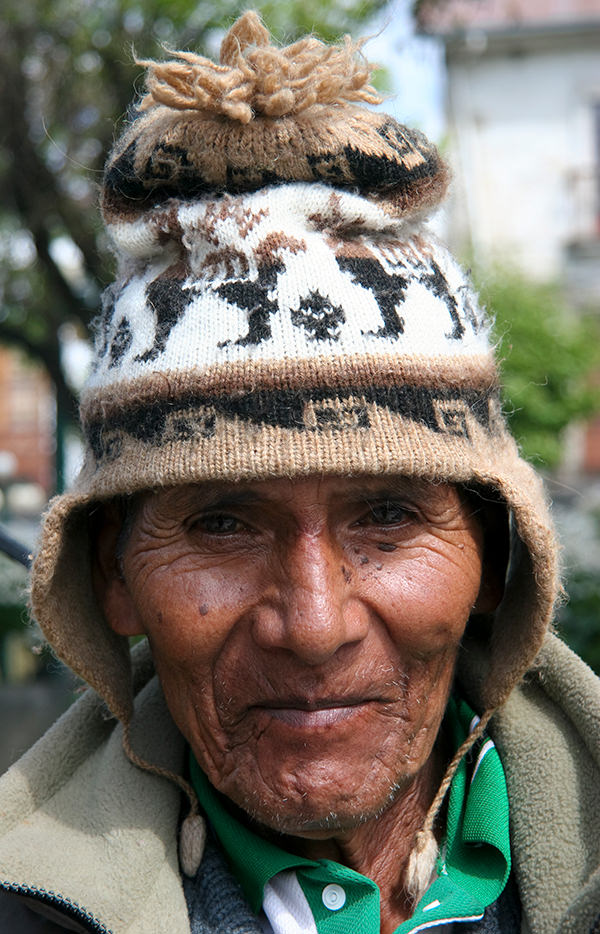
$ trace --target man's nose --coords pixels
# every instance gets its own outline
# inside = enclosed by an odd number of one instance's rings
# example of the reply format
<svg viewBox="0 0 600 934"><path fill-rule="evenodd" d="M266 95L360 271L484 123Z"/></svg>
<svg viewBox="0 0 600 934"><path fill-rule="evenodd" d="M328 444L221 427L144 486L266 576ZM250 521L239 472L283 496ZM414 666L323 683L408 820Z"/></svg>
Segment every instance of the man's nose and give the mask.
<svg viewBox="0 0 600 934"><path fill-rule="evenodd" d="M318 665L328 660L343 646L361 641L366 635L368 628L368 611L355 593L354 578L356 570L343 560L343 552L330 541L326 533L309 534L303 533L297 535L280 560L280 582L277 588L277 597L261 608L255 621L254 637L264 648L288 650L307 664Z"/></svg>

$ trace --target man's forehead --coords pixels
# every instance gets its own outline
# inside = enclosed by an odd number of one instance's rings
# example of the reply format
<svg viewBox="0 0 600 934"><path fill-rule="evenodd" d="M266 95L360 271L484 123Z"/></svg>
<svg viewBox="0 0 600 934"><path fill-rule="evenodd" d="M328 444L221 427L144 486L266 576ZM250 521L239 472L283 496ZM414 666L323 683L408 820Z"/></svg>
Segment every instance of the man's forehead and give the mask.
<svg viewBox="0 0 600 934"><path fill-rule="evenodd" d="M400 475L362 475L349 477L333 475L304 477L191 484L149 492L146 499L151 504L174 508L193 503L199 506L215 508L220 504L281 503L309 500L327 503L332 502L339 503L366 500L374 496L396 496L427 500L454 499L458 495L458 488L453 484Z"/></svg>

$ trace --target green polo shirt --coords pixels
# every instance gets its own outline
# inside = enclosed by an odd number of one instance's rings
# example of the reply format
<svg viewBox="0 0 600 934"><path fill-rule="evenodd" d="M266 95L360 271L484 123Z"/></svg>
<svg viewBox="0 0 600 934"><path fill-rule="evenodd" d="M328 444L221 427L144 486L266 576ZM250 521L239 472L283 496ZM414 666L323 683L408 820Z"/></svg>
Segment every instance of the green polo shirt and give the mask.
<svg viewBox="0 0 600 934"><path fill-rule="evenodd" d="M485 735L458 768L449 791L446 830L437 863L437 875L418 904L412 917L397 927L396 934L411 934L444 922L475 920L501 895L509 876L511 865L509 834L508 798L503 767L493 742ZM378 886L370 879L334 861L323 859L314 861L297 856L262 838L233 815L225 800L211 785L191 754L192 780L206 814L252 909L258 914L262 908L264 888L273 877L284 870L293 870L309 905L319 934L345 934L352 929L367 934L380 934L380 902ZM465 701L450 698L444 723L456 750L478 720Z"/></svg>

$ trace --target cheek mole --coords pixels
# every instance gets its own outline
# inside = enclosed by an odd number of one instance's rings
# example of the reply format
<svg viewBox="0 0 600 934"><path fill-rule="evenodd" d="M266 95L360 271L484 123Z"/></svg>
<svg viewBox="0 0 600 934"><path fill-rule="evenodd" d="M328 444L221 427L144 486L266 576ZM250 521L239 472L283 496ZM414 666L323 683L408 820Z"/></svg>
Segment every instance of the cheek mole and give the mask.
<svg viewBox="0 0 600 934"><path fill-rule="evenodd" d="M202 603L199 607L199 612L201 616L203 616L207 615L209 611L209 607L207 603Z"/></svg>
<svg viewBox="0 0 600 934"><path fill-rule="evenodd" d="M344 579L348 584L352 579L352 575L351 571L347 569L343 564L341 567L342 574L344 578Z"/></svg>
<svg viewBox="0 0 600 934"><path fill-rule="evenodd" d="M365 564L369 563L369 558L364 554L360 554L358 548L354 548L354 553L358 555L359 555L359 561L361 565L365 565Z"/></svg>

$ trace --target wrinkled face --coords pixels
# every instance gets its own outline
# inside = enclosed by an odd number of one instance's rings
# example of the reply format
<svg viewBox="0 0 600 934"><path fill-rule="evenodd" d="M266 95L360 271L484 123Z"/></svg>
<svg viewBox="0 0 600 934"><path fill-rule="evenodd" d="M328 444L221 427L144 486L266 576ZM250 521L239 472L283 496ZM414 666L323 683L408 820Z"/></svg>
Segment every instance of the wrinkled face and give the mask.
<svg viewBox="0 0 600 934"><path fill-rule="evenodd" d="M171 714L213 784L263 825L303 836L327 827L348 829L381 812L428 762L443 717L461 637L480 591L482 572L482 531L470 508L454 486L399 478L329 478L193 485L147 494L140 503L124 552L121 578L108 554L114 549L117 521L107 524L100 540L105 580L102 599L109 623L121 634L147 633Z"/></svg>

